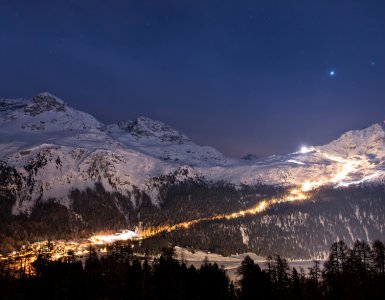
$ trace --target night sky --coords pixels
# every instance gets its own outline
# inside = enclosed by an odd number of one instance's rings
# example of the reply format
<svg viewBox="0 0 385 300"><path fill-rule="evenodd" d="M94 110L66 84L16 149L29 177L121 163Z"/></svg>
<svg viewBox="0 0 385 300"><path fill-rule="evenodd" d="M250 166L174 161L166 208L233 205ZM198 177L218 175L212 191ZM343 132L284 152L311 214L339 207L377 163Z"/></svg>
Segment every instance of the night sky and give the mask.
<svg viewBox="0 0 385 300"><path fill-rule="evenodd" d="M182 131L199 144L210 145L231 156L242 156L248 153L263 155L296 151L302 145L314 145L327 143L346 130L359 129L385 119L385 1L381 0L257 1L163 0L123 1L103 0L77 1L0 0L0 98L29 97L46 90L58 96L75 108L89 112L105 124L135 118L142 115L165 122Z"/></svg>

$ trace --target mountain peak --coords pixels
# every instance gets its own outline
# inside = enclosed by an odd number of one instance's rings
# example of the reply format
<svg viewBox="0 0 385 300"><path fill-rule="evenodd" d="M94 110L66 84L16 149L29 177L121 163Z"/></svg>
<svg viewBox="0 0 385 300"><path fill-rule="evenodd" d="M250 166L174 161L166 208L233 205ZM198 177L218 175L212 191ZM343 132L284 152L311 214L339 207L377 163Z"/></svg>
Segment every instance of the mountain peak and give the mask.
<svg viewBox="0 0 385 300"><path fill-rule="evenodd" d="M385 151L385 128L384 124L380 123L376 123L368 127L360 130L352 130L347 132L343 134L337 139L326 145L318 147L327 150L335 152L339 152L346 156L354 155L371 154L380 152Z"/></svg>
<svg viewBox="0 0 385 300"><path fill-rule="evenodd" d="M153 120L147 117L141 116L134 121L119 122L118 126L122 129L129 132L138 139L143 138L149 138L154 137L159 139L164 142L177 142L178 144L182 144L191 140L181 132L175 129L170 126L159 121Z"/></svg>
<svg viewBox="0 0 385 300"><path fill-rule="evenodd" d="M353 139L357 142L361 142L360 141L364 142L374 138L375 140L379 134L381 137L385 136L385 126L380 123L376 123L372 125L363 129L357 130L352 130L345 133L341 135L342 136L338 139Z"/></svg>
<svg viewBox="0 0 385 300"><path fill-rule="evenodd" d="M65 102L61 99L58 97L46 91L47 92L42 92L37 94L35 97L38 97L48 99L52 99L59 103L65 104Z"/></svg>
<svg viewBox="0 0 385 300"><path fill-rule="evenodd" d="M24 113L34 116L38 115L46 111L54 111L58 112L60 111L64 112L65 110L65 105L64 101L53 95L47 92L42 92L44 93L40 93L32 98L27 104L24 109Z"/></svg>
<svg viewBox="0 0 385 300"><path fill-rule="evenodd" d="M49 132L53 132L65 130L84 130L99 129L104 126L92 116L87 113L74 109L66 104L63 100L47 92L44 92L30 98L8 99L0 100L0 129L8 135L15 134L20 130L23 132L30 131L36 132L40 131ZM34 138L38 138L37 134Z"/></svg>
<svg viewBox="0 0 385 300"><path fill-rule="evenodd" d="M248 154L241 158L242 160L253 161L258 160L258 157L254 154Z"/></svg>

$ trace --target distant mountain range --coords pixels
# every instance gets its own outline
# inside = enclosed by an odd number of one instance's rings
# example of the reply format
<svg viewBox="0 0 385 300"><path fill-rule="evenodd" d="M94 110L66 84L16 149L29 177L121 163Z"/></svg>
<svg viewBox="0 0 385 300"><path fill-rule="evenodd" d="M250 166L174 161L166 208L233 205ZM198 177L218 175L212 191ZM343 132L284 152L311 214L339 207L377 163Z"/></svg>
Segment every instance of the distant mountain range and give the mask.
<svg viewBox="0 0 385 300"><path fill-rule="evenodd" d="M0 240L7 250L18 243L41 238L68 238L85 235L95 231L158 225L175 223L216 214L229 213L247 208L271 197L290 195L290 189L295 188L313 200L303 204L293 203L297 213L320 195L319 189L329 189L330 199L342 191L361 189L363 185L375 186L372 191L378 199L377 187L383 185L385 174L385 126L379 123L362 130L349 131L325 146L304 147L298 152L264 158L249 156L245 159L228 158L212 147L197 145L181 132L161 122L144 117L108 125L102 123L89 114L74 109L58 98L48 93L42 93L34 97L26 99L0 99L0 213L4 220L0 222ZM254 222L262 216L249 217L245 219L245 224L238 220L231 226L237 233L233 240L242 239L238 246L227 245L221 248L232 249L261 251L258 233ZM323 248L300 252L297 244L285 252L294 257L321 255ZM352 231L361 232L360 225L337 237L372 239L369 232L363 236ZM267 210L262 215L270 216L271 228L282 222L274 220L279 204L274 211ZM177 242L193 235L188 230L170 235ZM206 227L199 232L204 232L211 226L218 226L222 221L215 224L198 224L193 228ZM337 236L332 234L327 240L327 246ZM279 210L277 214L284 218L286 213ZM384 222L379 215L373 222ZM325 202L323 197L316 205ZM382 228L377 235L382 238ZM276 238L283 234L277 231Z"/></svg>

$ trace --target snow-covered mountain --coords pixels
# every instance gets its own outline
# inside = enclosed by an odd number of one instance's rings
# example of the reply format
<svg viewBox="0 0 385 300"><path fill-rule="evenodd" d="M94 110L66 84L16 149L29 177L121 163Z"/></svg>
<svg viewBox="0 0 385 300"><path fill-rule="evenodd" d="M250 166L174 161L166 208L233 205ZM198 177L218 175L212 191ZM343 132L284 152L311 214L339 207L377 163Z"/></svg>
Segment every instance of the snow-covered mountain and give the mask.
<svg viewBox="0 0 385 300"><path fill-rule="evenodd" d="M231 185L235 190L223 195L223 200L216 200L212 203L220 203L221 208L214 207L206 211L221 213L223 203L228 211L245 206L249 198L259 199L252 189L247 196L239 190L246 186L253 187L262 185L280 187L295 187L305 192L322 186L343 187L364 182L382 182L385 177L385 128L383 124L375 124L363 130L349 131L328 145L303 148L298 152L259 159L238 159L228 158L212 147L197 145L181 132L161 122L142 117L135 120L106 125L88 114L69 107L64 101L48 93L43 93L27 99L0 99L0 197L0 209L14 215L33 215L34 209L41 204L53 202L67 209L72 219L87 224L85 215L92 207L91 203L85 209L82 203L104 195L99 204L103 212L104 199L109 197L111 214L116 211L122 214L127 222L131 224L146 219L156 224L162 221L154 221L148 210L142 209L149 205L157 208L170 205L167 189L179 184L202 184L209 186L219 184ZM174 203L181 213L184 209L202 216L202 211L195 211L199 205L194 204L188 209L187 203L191 197L189 189L177 192L181 195L189 195L185 203Z"/></svg>
<svg viewBox="0 0 385 300"><path fill-rule="evenodd" d="M48 93L42 93L30 99L0 100L0 152L2 163L15 169L21 177L23 185L28 185L28 189L24 188L17 194L17 202L13 209L14 213L29 213L34 206L37 200L54 198L68 206L68 193L73 189L83 190L88 187L93 187L96 182L100 182L109 191L118 191L125 194L135 187L152 194L154 203L158 201L156 193L148 183L153 176L172 173L182 167L189 170L196 166L203 167L211 165L226 165L230 161L213 148L198 146L180 132L160 122L141 117L134 121L122 122L118 124L104 125L89 114L75 110L56 97ZM195 176L193 170L191 176Z"/></svg>
<svg viewBox="0 0 385 300"><path fill-rule="evenodd" d="M21 177L23 185L28 185L28 189L21 189L17 196L17 202L13 209L13 213L29 213L36 201L54 198L69 207L68 193L73 189L83 190L88 187L93 187L96 182L100 182L107 191L117 191L124 194L135 187L148 193L155 204L160 200L156 187L151 186L151 179L157 176L171 174L182 168L189 171L177 180L184 180L190 177L200 177L210 182L223 181L238 185L242 184L253 185L261 183L292 185L302 185L306 183L310 188L325 184L347 184L355 182L382 178L385 158L385 133L383 124L376 124L364 130L346 132L338 139L325 146L313 147L291 154L250 161L226 158L212 147L195 145L187 136L165 124L141 116L136 121L126 121L110 125L103 124L90 115L71 108L58 98L48 93L42 93L30 99L0 100L0 158L4 164L15 169Z"/></svg>

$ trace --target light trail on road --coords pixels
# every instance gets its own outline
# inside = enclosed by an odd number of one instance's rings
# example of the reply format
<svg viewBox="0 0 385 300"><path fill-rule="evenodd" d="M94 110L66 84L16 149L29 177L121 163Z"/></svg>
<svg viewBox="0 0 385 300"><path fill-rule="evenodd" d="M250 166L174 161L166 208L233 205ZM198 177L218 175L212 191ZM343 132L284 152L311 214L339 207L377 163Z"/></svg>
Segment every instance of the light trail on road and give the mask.
<svg viewBox="0 0 385 300"><path fill-rule="evenodd" d="M319 154L330 161L337 163L335 170L332 174L325 175L313 181L306 181L288 190L287 194L279 198L264 199L260 201L253 207L226 214L217 214L210 216L191 220L174 224L165 224L158 226L142 228L135 231L125 230L112 234L100 234L94 235L87 239L76 241L62 241L62 240L51 242L52 249L48 251L50 252L53 260L64 259L69 256L69 251L73 251L74 255L78 257L83 257L88 254L89 250L92 246L98 247L104 251L106 245L119 241L136 240L149 238L162 233L166 233L178 230L187 229L196 224L207 221L224 220L230 220L260 214L266 211L274 205L291 202L309 200L313 190L323 186L344 187L351 185L358 184L375 178L385 174L382 172L378 171L368 172L375 169L375 165L369 162L368 158L357 155L349 158L341 157L322 152L312 146L311 150ZM22 262L26 265L30 266L37 256L40 251L46 247L47 241L42 242L37 242L25 247L20 251L14 252L6 256L0 256L0 261L4 261L8 259L12 259L16 262ZM362 178L358 179L353 179L355 174L359 174L362 170L366 170Z"/></svg>

